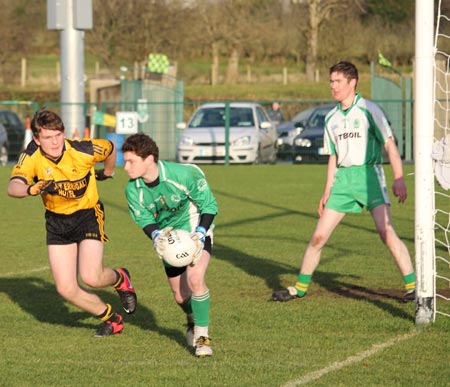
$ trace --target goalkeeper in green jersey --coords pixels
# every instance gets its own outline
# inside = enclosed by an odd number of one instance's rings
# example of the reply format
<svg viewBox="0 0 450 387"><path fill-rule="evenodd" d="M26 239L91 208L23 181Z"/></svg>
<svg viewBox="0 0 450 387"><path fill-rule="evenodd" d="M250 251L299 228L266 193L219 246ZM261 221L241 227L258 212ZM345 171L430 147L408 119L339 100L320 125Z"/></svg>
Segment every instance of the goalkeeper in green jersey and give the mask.
<svg viewBox="0 0 450 387"><path fill-rule="evenodd" d="M348 62L339 62L330 68L329 76L330 86L333 97L339 104L327 114L325 121L324 144L325 154L329 154L328 169L325 190L319 204L319 220L304 254L299 274L295 286L291 286L284 290L276 291L272 294L273 301L286 301L298 299L306 295L312 275L320 260L322 250L334 230L347 213L360 213L364 207L371 213L377 232L392 256L403 278L405 293L402 299L405 302L415 300L415 275L410 256L405 244L400 240L393 228L390 211L390 203L382 163L382 149L387 152L394 176L392 191L401 204L407 199L407 190L404 181L402 163L390 125L382 110L374 103L363 98L356 91L358 72L355 66Z"/></svg>
<svg viewBox="0 0 450 387"><path fill-rule="evenodd" d="M131 216L135 222L153 242L158 253L158 242L166 238L168 229L182 229L191 233L193 239L201 241L203 248L192 264L184 267L173 267L162 261L175 300L186 314L188 323L187 338L188 344L195 347L195 354L200 357L212 355L209 330L210 293L205 281L205 276L211 256L213 238L214 218L217 214L217 203L201 169L194 165L182 164L159 160L159 150L157 144L147 135L141 133L128 136L121 149L124 155L124 168L130 178L126 188L126 195Z"/></svg>

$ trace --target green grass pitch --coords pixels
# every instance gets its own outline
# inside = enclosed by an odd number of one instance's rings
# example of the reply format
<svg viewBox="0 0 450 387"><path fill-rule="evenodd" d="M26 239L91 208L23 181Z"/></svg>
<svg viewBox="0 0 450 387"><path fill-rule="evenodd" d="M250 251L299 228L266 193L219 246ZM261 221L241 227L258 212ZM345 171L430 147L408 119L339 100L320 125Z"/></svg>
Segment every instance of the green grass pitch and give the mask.
<svg viewBox="0 0 450 387"><path fill-rule="evenodd" d="M219 204L213 256L206 278L211 292L211 334L214 353L213 358L197 359L185 344L184 316L173 300L160 263L147 237L132 221L126 206L124 188L127 178L123 169L118 168L114 179L99 183L100 194L106 210L106 231L111 240L105 247L105 264L114 267L123 266L129 268L138 296L139 306L134 316L124 316L126 326L122 334L102 339L92 337L98 322L94 318L63 301L56 293L47 262L44 225L44 210L40 198L11 199L5 193L12 166L0 167L0 209L2 216L1 234L0 315L2 346L0 361L0 386L249 386L450 386L450 318L438 317L435 323L420 327L414 325L415 308L413 304L401 304L398 299L402 293L402 280L389 255L376 234L369 214L346 216L323 251L322 260L315 274L307 298L283 304L269 301L272 291L290 285L295 281L302 255L317 221L317 207L325 183L326 165L265 165L261 166L203 166ZM414 185L413 166L405 166L409 198L402 206L393 199L392 209L394 226L414 256ZM119 300L112 288L96 291L104 300L119 308ZM392 182L390 167L385 166L388 182Z"/></svg>

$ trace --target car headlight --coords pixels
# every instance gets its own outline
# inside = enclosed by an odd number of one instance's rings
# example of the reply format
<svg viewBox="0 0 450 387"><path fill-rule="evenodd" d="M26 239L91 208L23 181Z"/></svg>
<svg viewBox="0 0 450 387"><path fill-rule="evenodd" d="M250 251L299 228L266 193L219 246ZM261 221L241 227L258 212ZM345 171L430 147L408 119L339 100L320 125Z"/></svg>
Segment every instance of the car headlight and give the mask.
<svg viewBox="0 0 450 387"><path fill-rule="evenodd" d="M179 145L182 146L190 146L194 145L194 140L192 138L188 137L182 137L180 140Z"/></svg>
<svg viewBox="0 0 450 387"><path fill-rule="evenodd" d="M251 137L249 136L243 136L232 142L232 145L237 146L246 146L250 144L251 142Z"/></svg>
<svg viewBox="0 0 450 387"><path fill-rule="evenodd" d="M311 147L312 144L310 139L304 138L296 138L294 142L296 146L303 147Z"/></svg>

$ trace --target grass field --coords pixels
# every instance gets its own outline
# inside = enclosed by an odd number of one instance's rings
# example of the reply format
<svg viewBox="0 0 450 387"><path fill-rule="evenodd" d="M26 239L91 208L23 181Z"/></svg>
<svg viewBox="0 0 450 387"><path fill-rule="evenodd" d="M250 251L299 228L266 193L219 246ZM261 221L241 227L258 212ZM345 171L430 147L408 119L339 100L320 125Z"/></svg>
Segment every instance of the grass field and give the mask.
<svg viewBox="0 0 450 387"><path fill-rule="evenodd" d="M294 283L301 257L317 220L316 209L325 181L325 165L270 165L264 166L205 166L205 171L219 203L213 260L208 271L207 278L211 293L211 334L214 353L213 358L197 359L185 344L183 314L173 301L162 269L149 241L132 221L127 210L123 192L127 175L119 167L113 180L98 183L106 210L106 229L111 241L106 245L105 262L111 267L125 266L130 270L140 303L134 316L124 316L126 325L123 334L103 339L92 338L98 322L94 318L64 302L56 293L47 263L42 202L39 198L11 199L5 194L11 166L0 168L0 209L2 214L1 239L0 325L3 339L0 360L0 386L297 386L450 386L450 319L438 316L435 323L419 327L414 325L415 305L399 303L403 281L373 228L371 217L367 214L347 216L329 241L313 279L308 296L300 301L282 304L269 301L272 291ZM393 202L392 209L395 227L413 255L414 251L414 180L411 166L405 166L410 197L403 206ZM119 299L111 288L96 292L119 309ZM393 181L387 166L387 180Z"/></svg>

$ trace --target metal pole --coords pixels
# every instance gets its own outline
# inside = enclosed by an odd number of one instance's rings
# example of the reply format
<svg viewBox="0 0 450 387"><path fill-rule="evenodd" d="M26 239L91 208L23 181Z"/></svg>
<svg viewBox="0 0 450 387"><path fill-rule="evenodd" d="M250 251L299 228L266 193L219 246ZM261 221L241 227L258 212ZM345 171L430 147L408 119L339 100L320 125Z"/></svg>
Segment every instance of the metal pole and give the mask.
<svg viewBox="0 0 450 387"><path fill-rule="evenodd" d="M65 125L67 137L72 138L76 129L80 134L85 128L84 108L85 97L84 56L84 31L75 29L74 24L74 0L66 0L66 26L60 33L61 80L61 116Z"/></svg>

